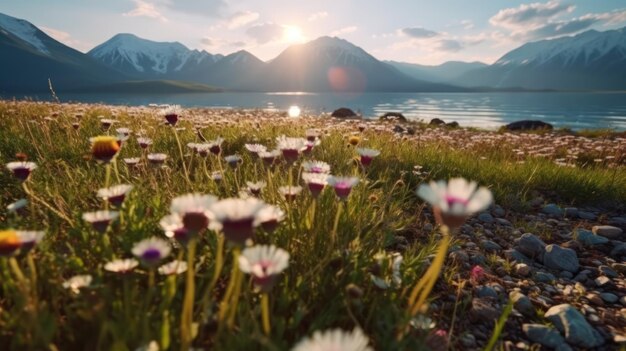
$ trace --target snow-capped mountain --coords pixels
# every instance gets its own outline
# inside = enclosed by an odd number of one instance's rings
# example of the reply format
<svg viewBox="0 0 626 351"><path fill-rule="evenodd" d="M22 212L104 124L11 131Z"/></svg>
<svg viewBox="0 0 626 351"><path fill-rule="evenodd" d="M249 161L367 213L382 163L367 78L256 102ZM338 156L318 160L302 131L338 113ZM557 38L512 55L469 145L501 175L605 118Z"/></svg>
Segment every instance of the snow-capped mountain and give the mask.
<svg viewBox="0 0 626 351"><path fill-rule="evenodd" d="M570 89L574 90L603 89L626 89L626 27L620 29L601 32L590 30L573 36L528 43L504 55L491 66L475 70L461 76L455 83L466 85L471 82L475 85L498 87L519 87L537 89Z"/></svg>
<svg viewBox="0 0 626 351"><path fill-rule="evenodd" d="M197 66L202 65L212 64L221 59L223 55L212 55L205 51L191 50L177 42L157 42L140 38L132 34L121 33L116 35L102 44L89 51L88 55L113 68L132 76L144 79L176 78L178 73L193 69Z"/></svg>
<svg viewBox="0 0 626 351"><path fill-rule="evenodd" d="M429 90L440 91L453 90L453 87L416 80L402 73L396 69L376 59L361 48L356 46L345 40L334 37L322 37L307 43L290 46L277 57L269 62L263 74L250 83L250 90L289 91L344 91L348 92L363 91L414 91Z"/></svg>
<svg viewBox="0 0 626 351"><path fill-rule="evenodd" d="M382 61L394 67L400 71L416 79L424 80L434 82L448 82L453 81L462 75L472 70L488 66L487 64L480 62L471 62L449 61L439 65L424 65L395 61Z"/></svg>
<svg viewBox="0 0 626 351"><path fill-rule="evenodd" d="M0 78L0 92L20 92L43 91L48 90L48 79L51 80L55 89L76 88L98 84L104 84L126 79L123 75L103 65L84 54L65 45L55 40L27 21L2 14L0 14Z"/></svg>
<svg viewBox="0 0 626 351"><path fill-rule="evenodd" d="M250 85L249 82L255 77L259 76L264 69L266 64L255 56L245 50L241 50L223 57L211 64L208 63L200 64L193 68L179 74L179 79L187 80L234 90L249 90Z"/></svg>

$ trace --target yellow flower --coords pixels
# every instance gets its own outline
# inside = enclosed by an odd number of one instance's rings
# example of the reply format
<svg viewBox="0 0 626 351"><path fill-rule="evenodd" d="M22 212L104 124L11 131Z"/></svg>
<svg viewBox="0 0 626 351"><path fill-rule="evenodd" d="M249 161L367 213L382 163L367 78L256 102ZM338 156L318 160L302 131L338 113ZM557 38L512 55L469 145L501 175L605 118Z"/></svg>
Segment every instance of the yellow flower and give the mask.
<svg viewBox="0 0 626 351"><path fill-rule="evenodd" d="M90 139L92 146L91 150L94 158L99 161L107 163L116 155L120 148L120 146L116 138L111 136L98 136Z"/></svg>
<svg viewBox="0 0 626 351"><path fill-rule="evenodd" d="M4 230L0 232L0 256L9 256L19 249L21 245L21 241L16 231L12 230Z"/></svg>
<svg viewBox="0 0 626 351"><path fill-rule="evenodd" d="M349 144L353 145L351 146L356 146L360 143L361 139L359 136L350 136L349 140Z"/></svg>

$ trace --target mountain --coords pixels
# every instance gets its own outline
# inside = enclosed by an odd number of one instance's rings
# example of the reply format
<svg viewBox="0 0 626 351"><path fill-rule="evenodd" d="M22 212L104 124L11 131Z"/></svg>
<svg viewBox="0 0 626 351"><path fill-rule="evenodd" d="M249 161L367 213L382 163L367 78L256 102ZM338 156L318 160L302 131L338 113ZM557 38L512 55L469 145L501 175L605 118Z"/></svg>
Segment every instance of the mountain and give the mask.
<svg viewBox="0 0 626 351"><path fill-rule="evenodd" d="M27 21L8 16L0 13L0 78L0 92L31 92L48 90L48 79L50 78L55 89L77 88L91 85L111 83L124 79L124 75L103 65L84 54L60 43L49 36Z"/></svg>
<svg viewBox="0 0 626 351"><path fill-rule="evenodd" d="M251 88L252 84L250 82L255 80L256 77L260 76L267 65L255 56L244 49L223 57L212 64L201 64L180 74L179 78L187 80L234 90L256 90Z"/></svg>
<svg viewBox="0 0 626 351"><path fill-rule="evenodd" d="M449 61L439 65L424 65L401 62L393 61L383 61L386 63L394 67L405 74L416 79L424 80L434 82L448 82L453 81L469 71L488 66L487 64L480 62L471 62Z"/></svg>
<svg viewBox="0 0 626 351"><path fill-rule="evenodd" d="M221 89L197 83L191 83L182 81L160 80L154 81L126 81L118 83L99 85L91 87L81 88L78 92L101 93L110 93L143 94L160 94L167 93L171 94L190 93L212 93L221 92Z"/></svg>
<svg viewBox="0 0 626 351"><path fill-rule="evenodd" d="M251 90L282 91L332 91L343 92L376 91L445 91L459 90L456 87L423 81L412 78L393 67L378 60L360 48L345 40L334 37L322 37L304 44L290 46L277 57L268 63L261 75L252 78L247 88Z"/></svg>
<svg viewBox="0 0 626 351"><path fill-rule="evenodd" d="M466 86L517 87L533 89L582 90L626 90L626 27L620 29L601 32L590 30L574 36L565 37L528 43L506 54L490 66L473 70L462 75L454 83Z"/></svg>
<svg viewBox="0 0 626 351"><path fill-rule="evenodd" d="M210 54L205 51L191 50L178 42L157 42L140 38L132 34L121 33L116 35L107 41L90 50L87 54L91 57L106 65L130 76L142 79L154 79L175 78L187 71L193 71L199 66L212 65L224 56Z"/></svg>

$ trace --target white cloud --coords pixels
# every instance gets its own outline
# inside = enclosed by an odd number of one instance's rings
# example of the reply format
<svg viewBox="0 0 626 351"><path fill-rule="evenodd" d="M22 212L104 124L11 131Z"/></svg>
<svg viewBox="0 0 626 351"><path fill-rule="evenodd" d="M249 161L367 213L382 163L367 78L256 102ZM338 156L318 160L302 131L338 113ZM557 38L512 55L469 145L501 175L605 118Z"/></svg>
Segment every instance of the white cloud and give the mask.
<svg viewBox="0 0 626 351"><path fill-rule="evenodd" d="M246 34L255 40L259 44L263 44L271 42L282 38L284 34L284 26L270 22L254 25L250 27L246 30Z"/></svg>
<svg viewBox="0 0 626 351"><path fill-rule="evenodd" d="M38 26L41 30L54 39L72 48L83 52L87 52L90 48L94 47L91 44L85 43L79 40L74 39L69 33L64 31L48 27L42 26Z"/></svg>
<svg viewBox="0 0 626 351"><path fill-rule="evenodd" d="M255 21L260 17L259 13L250 11L245 11L241 12L237 12L230 16L227 25L227 29L235 29L246 25L251 23Z"/></svg>
<svg viewBox="0 0 626 351"><path fill-rule="evenodd" d="M168 22L167 18L161 14L154 4L148 2L143 0L132 0L135 4L135 8L130 11L122 14L123 16L130 17L146 17L161 20L159 21Z"/></svg>
<svg viewBox="0 0 626 351"><path fill-rule="evenodd" d="M464 29L468 30L474 28L474 24L473 21L469 20L463 20L459 23L463 26Z"/></svg>
<svg viewBox="0 0 626 351"><path fill-rule="evenodd" d="M200 42L204 48L208 50L227 49L233 49L231 48L239 49L247 46L247 43L240 41L231 41L218 38L208 37L204 37L200 39Z"/></svg>
<svg viewBox="0 0 626 351"><path fill-rule="evenodd" d="M489 19L490 23L495 26L514 29L521 26L534 25L538 25L559 15L572 12L576 7L573 5L562 4L557 0L552 0L545 3L539 3L523 4L516 8L508 8L500 10L498 13Z"/></svg>
<svg viewBox="0 0 626 351"><path fill-rule="evenodd" d="M347 27L341 28L337 30L332 31L330 34L332 36L338 36L350 33L357 31L358 27L356 26L349 26Z"/></svg>
<svg viewBox="0 0 626 351"><path fill-rule="evenodd" d="M320 11L312 14L308 17L308 21L312 22L318 20L326 18L329 15L328 12L324 11Z"/></svg>
<svg viewBox="0 0 626 351"><path fill-rule="evenodd" d="M403 28L398 31L402 35L408 36L408 37L420 39L425 38L429 38L434 37L440 35L437 32L423 28L424 27L415 27L411 28Z"/></svg>

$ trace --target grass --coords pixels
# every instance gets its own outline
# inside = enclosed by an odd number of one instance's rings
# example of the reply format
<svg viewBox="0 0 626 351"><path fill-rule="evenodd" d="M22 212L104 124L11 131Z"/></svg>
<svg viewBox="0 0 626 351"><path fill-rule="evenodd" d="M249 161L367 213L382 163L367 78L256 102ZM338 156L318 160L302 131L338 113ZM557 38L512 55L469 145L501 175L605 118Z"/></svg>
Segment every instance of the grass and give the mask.
<svg viewBox="0 0 626 351"><path fill-rule="evenodd" d="M199 237L195 262L195 296L192 314L195 347L225 350L255 349L286 350L316 330L363 328L375 350L423 349L424 331L404 328L411 317L407 300L413 286L426 270L429 256L435 254L439 234L421 232L428 210L414 193L420 182L464 176L490 188L502 206L518 206L536 193L572 205L626 203L626 177L621 150L611 152L613 162L573 168L558 166L552 158L525 157L523 164L512 150L518 145L479 141L463 150L448 139L419 140L390 133L391 125L371 123L359 134L358 124L318 118L286 119L260 111L189 111L179 124L183 158L172 130L150 109L114 108L95 105L61 105L0 101L0 164L14 161L16 153L23 153L39 165L26 184L32 198L9 172L0 173L0 228L45 230L46 237L31 253L10 258L0 257L0 344L10 349L50 349L133 350L154 340L164 349L181 349L180 320L185 292L185 276L156 276L154 287L149 285L149 271L141 267L126 275L107 273L102 265L115 258L130 258L134 243L151 236L164 237L158 223L168 213L171 198L191 192L213 194L221 198L237 197L246 181L265 180L268 184L260 196L265 202L279 206L289 215L273 234L258 229L255 243L274 244L290 253L291 262L267 297L271 326L269 334L265 333L261 313L261 295L253 291L248 275L244 279L238 304L229 306L233 312L232 329L217 320L219 305L225 295L233 262L229 244L223 253L224 263L214 288L204 295L215 270L219 234L208 232ZM321 143L308 158L329 162L335 175L356 175L361 179L338 216L340 203L330 188L325 190L315 203L306 190L293 202L285 202L276 189L289 183L289 169L283 164L269 172L243 148L246 143L260 143L272 148L278 135L303 136L310 127L322 131ZM105 207L94 194L105 184L105 168L91 159L89 137L110 133L122 125L155 140L149 150L168 154L166 167L157 169L146 166L130 169L121 160L126 157L146 157L133 138L125 142L111 172L111 184L133 184L134 188L120 210L121 216L103 236L81 219L82 213ZM401 286L384 290L373 285L371 277L379 252L396 252L397 237L407 238L408 246L402 248ZM203 159L189 150L186 143L200 142L196 127L207 140L224 137L222 156L238 153L244 160L236 170L229 169L214 156ZM365 172L354 160L357 152L347 144L350 135L359 135L361 145L382 151ZM62 287L63 282L76 274L91 274L94 282L76 294ZM20 216L4 211L8 204L29 196L28 215ZM108 133L102 130L100 118L113 118L117 121ZM209 175L225 166L223 182L215 182ZM175 245L171 257L183 257L185 249ZM391 279L391 270L383 269L381 278ZM416 135L438 131L420 127ZM423 167L420 175L412 172L417 164ZM200 309L202 299L209 301L206 310ZM294 183L299 182L297 165L294 172ZM430 299L441 293L436 287ZM329 239L336 230L336 240Z"/></svg>

